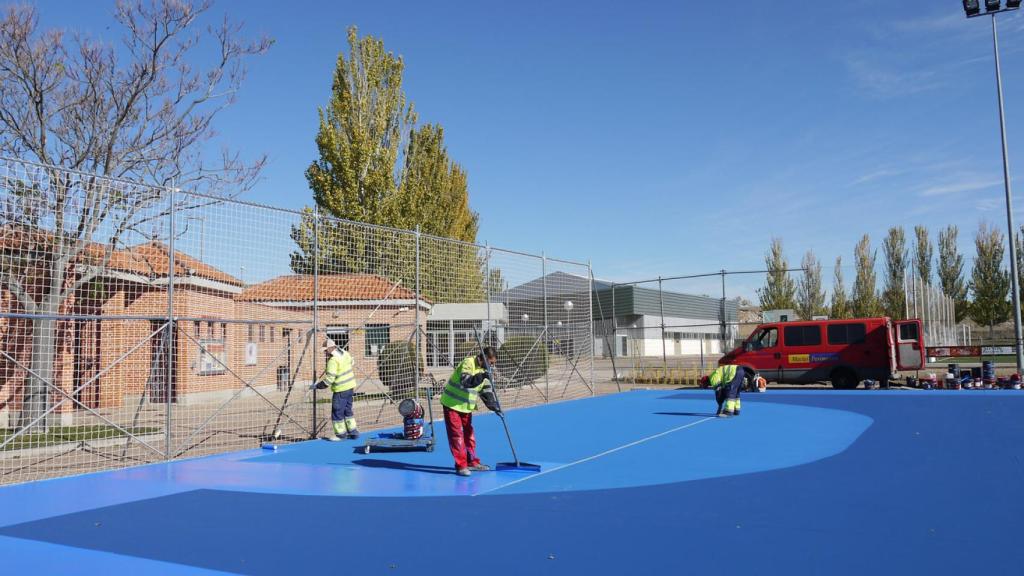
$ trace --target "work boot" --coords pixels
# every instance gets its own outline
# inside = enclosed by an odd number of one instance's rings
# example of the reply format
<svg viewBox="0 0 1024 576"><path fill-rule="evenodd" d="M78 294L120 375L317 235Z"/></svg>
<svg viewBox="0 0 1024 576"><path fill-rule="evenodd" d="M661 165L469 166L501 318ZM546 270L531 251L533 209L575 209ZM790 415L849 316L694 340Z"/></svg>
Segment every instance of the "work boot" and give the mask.
<svg viewBox="0 0 1024 576"><path fill-rule="evenodd" d="M456 472L457 475L460 476L467 477L471 475L471 472L469 468L458 468Z"/></svg>
<svg viewBox="0 0 1024 576"><path fill-rule="evenodd" d="M324 437L329 441L334 442L342 441L345 438L335 435L332 435Z"/></svg>
<svg viewBox="0 0 1024 576"><path fill-rule="evenodd" d="M348 438L353 439L353 440L358 438L360 434L359 434L358 430L353 430L348 433Z"/></svg>
<svg viewBox="0 0 1024 576"><path fill-rule="evenodd" d="M476 471L488 471L492 469L488 466L488 465L480 463L470 466L469 470Z"/></svg>
<svg viewBox="0 0 1024 576"><path fill-rule="evenodd" d="M736 409L732 414L734 416L739 416L740 414L740 410Z"/></svg>
<svg viewBox="0 0 1024 576"><path fill-rule="evenodd" d="M729 411L723 411L723 412L716 415L720 418L727 418L733 416L733 412Z"/></svg>

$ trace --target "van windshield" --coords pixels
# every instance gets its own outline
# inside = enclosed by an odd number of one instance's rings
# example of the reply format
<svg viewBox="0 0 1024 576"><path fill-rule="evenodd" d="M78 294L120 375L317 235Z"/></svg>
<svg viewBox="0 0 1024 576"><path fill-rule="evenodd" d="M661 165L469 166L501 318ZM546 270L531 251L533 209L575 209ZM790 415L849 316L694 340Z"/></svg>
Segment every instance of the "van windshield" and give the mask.
<svg viewBox="0 0 1024 576"><path fill-rule="evenodd" d="M778 338L778 332L776 328L772 327L773 328L764 328L753 334L748 341L749 349L754 350L759 350L773 347L777 344Z"/></svg>

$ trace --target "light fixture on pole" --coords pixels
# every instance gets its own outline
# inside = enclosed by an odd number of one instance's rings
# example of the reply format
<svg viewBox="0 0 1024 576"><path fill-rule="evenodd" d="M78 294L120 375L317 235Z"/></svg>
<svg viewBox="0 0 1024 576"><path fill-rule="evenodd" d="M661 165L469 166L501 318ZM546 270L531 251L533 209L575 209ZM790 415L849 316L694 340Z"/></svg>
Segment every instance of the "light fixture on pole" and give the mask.
<svg viewBox="0 0 1024 576"><path fill-rule="evenodd" d="M1011 189L1003 98L996 18L997 13L1018 10L1020 6L1020 0L1008 0L1005 8L1001 8L1001 0L985 0L986 15L991 15L994 57L996 73L997 95L1003 165L1003 173L1007 218L1009 254L1015 341L1016 368L1018 373L1024 373L1024 349L1022 349L1022 337L1020 291L1017 260ZM963 0L963 5L967 18L981 16L978 0Z"/></svg>

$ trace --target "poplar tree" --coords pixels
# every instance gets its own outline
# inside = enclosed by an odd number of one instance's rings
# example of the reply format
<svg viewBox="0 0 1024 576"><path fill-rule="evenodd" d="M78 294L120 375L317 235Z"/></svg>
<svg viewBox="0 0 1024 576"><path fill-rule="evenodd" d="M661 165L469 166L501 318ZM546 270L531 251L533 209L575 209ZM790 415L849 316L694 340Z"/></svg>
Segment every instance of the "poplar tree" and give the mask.
<svg viewBox="0 0 1024 576"><path fill-rule="evenodd" d="M958 228L954 225L950 225L939 231L938 244L938 275L943 294L954 300L956 321L960 322L967 317L969 307L967 283L964 278L964 262L963 255L959 253L957 244Z"/></svg>
<svg viewBox="0 0 1024 576"><path fill-rule="evenodd" d="M885 257L886 269L885 285L882 297L883 312L888 316L895 319L902 319L906 317L906 302L905 285L908 256L905 233L902 226L896 226L889 229L887 236L883 242L883 252Z"/></svg>
<svg viewBox="0 0 1024 576"><path fill-rule="evenodd" d="M876 275L875 271L876 255L871 249L869 236L865 234L855 247L855 257L856 277L851 299L851 312L854 317L872 317L880 315L882 311L876 288Z"/></svg>
<svg viewBox="0 0 1024 576"><path fill-rule="evenodd" d="M1004 247L1004 237L999 230L983 222L980 226L975 238L976 255L971 275L970 288L974 299L970 307L970 317L980 325L987 325L989 329L989 338L993 337L994 326L1010 319L1011 305L1009 298L1010 282L1009 273L1003 269Z"/></svg>
<svg viewBox="0 0 1024 576"><path fill-rule="evenodd" d="M796 288L795 281L787 274L788 264L784 254L781 238L773 238L770 247L765 256L765 263L767 274L765 286L757 290L762 310L791 309L796 308Z"/></svg>
<svg viewBox="0 0 1024 576"><path fill-rule="evenodd" d="M844 280L842 272L842 261L841 256L836 259L834 274L834 279L830 311L830 318L837 319L844 319L850 317L850 307L846 292Z"/></svg>
<svg viewBox="0 0 1024 576"><path fill-rule="evenodd" d="M802 261L803 274L797 284L796 303L796 310L801 319L808 320L816 316L822 315L826 313L825 302L826 296L822 287L821 264L811 251L807 251Z"/></svg>
<svg viewBox="0 0 1024 576"><path fill-rule="evenodd" d="M926 227L922 225L917 225L914 230L916 239L914 257L914 267L917 277L926 285L931 285L932 270L933 262L933 248L931 244L928 231Z"/></svg>

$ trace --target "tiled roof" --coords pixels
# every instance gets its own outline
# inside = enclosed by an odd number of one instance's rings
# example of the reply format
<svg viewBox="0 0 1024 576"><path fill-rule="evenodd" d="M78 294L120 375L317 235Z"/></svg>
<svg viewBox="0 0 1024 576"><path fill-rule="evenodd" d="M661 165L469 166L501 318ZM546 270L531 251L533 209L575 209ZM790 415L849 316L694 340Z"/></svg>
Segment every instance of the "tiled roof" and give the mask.
<svg viewBox="0 0 1024 576"><path fill-rule="evenodd" d="M113 251L106 269L137 274L150 278L167 277L169 269L169 249L165 244L153 241L147 243ZM19 251L28 250L51 251L54 235L48 232L37 231L21 227L8 225L0 228L0 249ZM175 277L198 277L242 287L242 281L179 251L175 251ZM79 264L99 263L110 246L99 243L90 243L80 257Z"/></svg>
<svg viewBox="0 0 1024 576"><path fill-rule="evenodd" d="M169 250L167 246L158 242L148 243L113 252L107 268L113 270L138 274L149 277L167 277L170 266ZM244 283L238 279L179 251L175 251L175 277L199 277L241 287ZM101 256L101 248L97 248L93 255Z"/></svg>
<svg viewBox="0 0 1024 576"><path fill-rule="evenodd" d="M322 301L366 300L411 300L415 298L415 292L401 285L395 288L393 283L380 276L365 274L344 274L340 275L320 275L318 282L318 299ZM314 279L312 275L290 275L277 277L265 282L249 287L236 297L236 300L255 302L312 301L314 293Z"/></svg>

